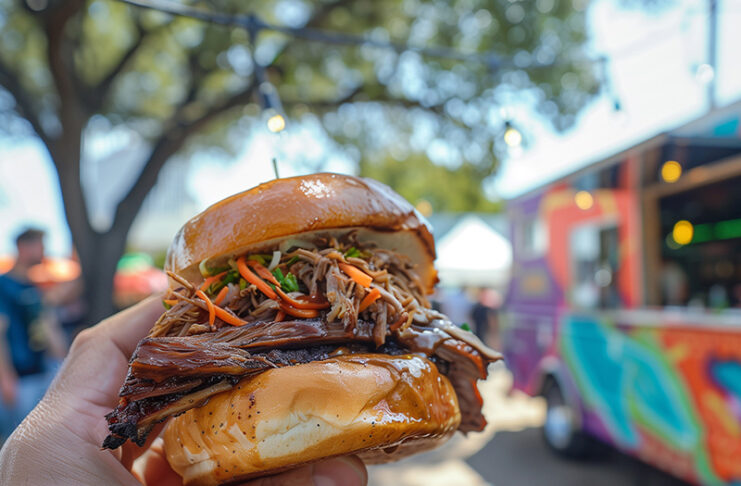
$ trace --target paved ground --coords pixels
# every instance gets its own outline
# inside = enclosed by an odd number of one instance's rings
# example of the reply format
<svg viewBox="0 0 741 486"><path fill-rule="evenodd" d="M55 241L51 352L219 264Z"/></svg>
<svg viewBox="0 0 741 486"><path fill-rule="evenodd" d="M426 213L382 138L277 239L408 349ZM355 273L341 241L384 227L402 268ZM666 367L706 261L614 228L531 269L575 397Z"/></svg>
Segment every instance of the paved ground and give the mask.
<svg viewBox="0 0 741 486"><path fill-rule="evenodd" d="M516 432L500 432L480 451L467 460L467 464L490 483L496 486L545 485L554 486L683 486L687 484L619 453L606 451L603 457L586 461L572 461L555 456L543 443L540 428L531 428Z"/></svg>
<svg viewBox="0 0 741 486"><path fill-rule="evenodd" d="M510 394L511 376L502 366L494 366L488 380L479 386L485 401L484 413L490 423L484 432L463 438L460 434L440 449L393 464L370 467L370 486L394 485L403 486L542 486L681 486L685 484L616 452L606 452L600 460L582 461L569 461L556 456L542 443L540 427L544 417L545 407L543 402L516 392Z"/></svg>

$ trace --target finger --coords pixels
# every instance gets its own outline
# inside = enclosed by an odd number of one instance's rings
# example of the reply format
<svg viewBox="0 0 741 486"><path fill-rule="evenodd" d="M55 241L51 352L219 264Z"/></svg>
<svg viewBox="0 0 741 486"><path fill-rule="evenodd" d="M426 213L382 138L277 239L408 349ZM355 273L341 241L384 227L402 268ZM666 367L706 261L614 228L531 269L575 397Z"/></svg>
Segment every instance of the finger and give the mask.
<svg viewBox="0 0 741 486"><path fill-rule="evenodd" d="M182 486L182 479L177 473L173 471L168 462L165 455L162 438L157 438L149 449L135 462L132 474L143 484L147 486L155 485L158 486Z"/></svg>
<svg viewBox="0 0 741 486"><path fill-rule="evenodd" d="M154 442L161 434L166 423L161 423L154 426L147 438L145 442L142 446L138 446L132 442L127 442L118 449L113 451L120 461L127 469L131 470L133 465L134 461L147 452L152 446Z"/></svg>
<svg viewBox="0 0 741 486"><path fill-rule="evenodd" d="M127 358L132 355L139 341L146 335L163 312L162 299L162 295L154 295L131 307L108 318L95 326L94 331L110 339L121 351Z"/></svg>
<svg viewBox="0 0 741 486"><path fill-rule="evenodd" d="M275 475L256 479L243 484L242 486L365 486L368 480L367 471L362 461L354 456L334 458L314 464L305 466Z"/></svg>
<svg viewBox="0 0 741 486"><path fill-rule="evenodd" d="M89 424L89 429L97 423L97 417L102 417L118 400L118 392L125 377L129 359L136 345L152 326L163 310L156 297L152 297L133 307L109 318L94 327L84 331L76 337L69 354L50 389L50 396L55 397L59 404L75 410L86 410L90 417L96 417L96 421Z"/></svg>
<svg viewBox="0 0 741 486"><path fill-rule="evenodd" d="M368 481L368 476L366 468L363 462L357 456L348 456L344 457L339 457L314 464L313 476L314 486L366 486Z"/></svg>

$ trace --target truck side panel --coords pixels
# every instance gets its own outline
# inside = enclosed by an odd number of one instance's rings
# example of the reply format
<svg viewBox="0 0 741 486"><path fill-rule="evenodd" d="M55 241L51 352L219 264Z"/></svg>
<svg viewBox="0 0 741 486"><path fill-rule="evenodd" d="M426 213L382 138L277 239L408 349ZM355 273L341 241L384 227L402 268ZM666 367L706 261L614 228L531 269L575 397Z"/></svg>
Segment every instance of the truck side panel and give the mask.
<svg viewBox="0 0 741 486"><path fill-rule="evenodd" d="M621 449L689 481L704 484L741 484L741 332L737 330L706 330L698 327L687 328L649 323L645 325L621 324L604 315L570 314L563 317L558 340L559 352L575 382L583 405L583 425L589 433L609 442Z"/></svg>

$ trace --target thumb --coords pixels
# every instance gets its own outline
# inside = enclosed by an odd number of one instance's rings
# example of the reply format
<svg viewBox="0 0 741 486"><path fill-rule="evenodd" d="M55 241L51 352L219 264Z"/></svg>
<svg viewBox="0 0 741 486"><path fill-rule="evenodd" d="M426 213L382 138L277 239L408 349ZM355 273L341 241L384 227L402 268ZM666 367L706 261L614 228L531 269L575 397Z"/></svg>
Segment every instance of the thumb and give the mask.
<svg viewBox="0 0 741 486"><path fill-rule="evenodd" d="M334 458L288 471L276 475L256 479L243 484L242 486L366 486L368 479L366 468L361 460L354 456Z"/></svg>

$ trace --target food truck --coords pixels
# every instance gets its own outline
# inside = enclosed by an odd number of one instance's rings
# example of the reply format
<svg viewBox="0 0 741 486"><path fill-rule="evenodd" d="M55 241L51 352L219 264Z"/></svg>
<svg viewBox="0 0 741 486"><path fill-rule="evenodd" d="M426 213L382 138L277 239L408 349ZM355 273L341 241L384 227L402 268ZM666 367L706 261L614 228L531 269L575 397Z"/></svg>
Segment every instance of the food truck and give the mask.
<svg viewBox="0 0 741 486"><path fill-rule="evenodd" d="M741 485L741 102L711 113L683 127L659 135L508 202L508 214L512 223L513 269L503 314L502 339L507 364L514 377L514 388L546 398L547 412L542 435L551 447L564 455L579 456L594 450L593 440L604 442L691 483L706 485Z"/></svg>

